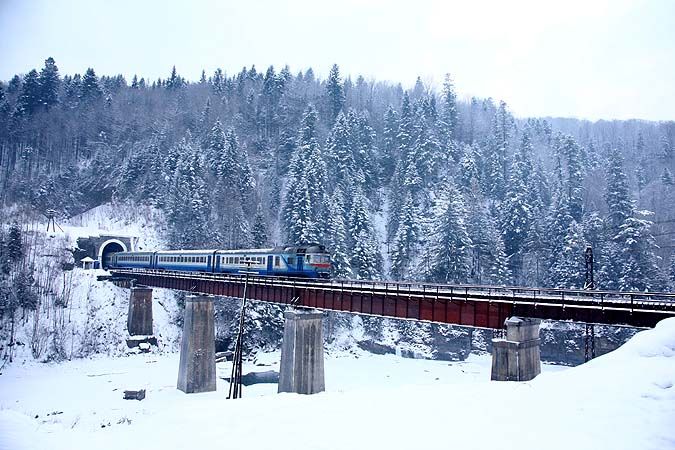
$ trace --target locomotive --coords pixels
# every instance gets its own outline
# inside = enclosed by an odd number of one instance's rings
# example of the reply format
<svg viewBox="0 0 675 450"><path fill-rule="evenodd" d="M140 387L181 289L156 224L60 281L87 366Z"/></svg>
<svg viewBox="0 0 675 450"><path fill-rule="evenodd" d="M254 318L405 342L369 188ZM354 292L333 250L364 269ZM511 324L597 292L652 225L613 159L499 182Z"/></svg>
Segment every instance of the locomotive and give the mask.
<svg viewBox="0 0 675 450"><path fill-rule="evenodd" d="M226 273L233 274L250 273L260 275L311 278L330 278L331 264L330 255L322 244L312 244L301 246L280 246L272 248L233 250L177 250L146 252L120 252L110 255L108 269L147 269L173 271L190 271L208 273Z"/></svg>

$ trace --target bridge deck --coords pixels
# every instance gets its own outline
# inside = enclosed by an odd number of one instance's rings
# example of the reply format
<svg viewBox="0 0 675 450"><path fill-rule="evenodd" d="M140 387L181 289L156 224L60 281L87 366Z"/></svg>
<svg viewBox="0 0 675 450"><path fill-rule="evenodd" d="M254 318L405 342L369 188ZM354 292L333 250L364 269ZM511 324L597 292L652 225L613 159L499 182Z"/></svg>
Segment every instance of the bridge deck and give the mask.
<svg viewBox="0 0 675 450"><path fill-rule="evenodd" d="M659 320L675 316L675 294L528 288L520 287L479 286L369 281L343 281L288 279L250 275L247 298L269 302L338 311L490 328L502 328L505 319L514 315L556 320L568 320L592 323L653 327ZM115 277L133 278L140 284L199 293L235 297L243 297L244 277L221 274L149 270L116 269L111 271Z"/></svg>

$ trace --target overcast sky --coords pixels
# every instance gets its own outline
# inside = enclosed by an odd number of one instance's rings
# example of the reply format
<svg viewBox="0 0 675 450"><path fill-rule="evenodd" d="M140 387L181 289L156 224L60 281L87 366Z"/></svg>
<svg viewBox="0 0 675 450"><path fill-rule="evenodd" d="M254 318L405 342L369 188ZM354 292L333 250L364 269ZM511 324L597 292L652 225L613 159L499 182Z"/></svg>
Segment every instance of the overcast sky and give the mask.
<svg viewBox="0 0 675 450"><path fill-rule="evenodd" d="M325 78L332 63L338 63L343 74L403 83L404 87L412 87L418 74L426 83L439 85L445 73L452 73L460 97L479 96L505 100L517 116L568 116L581 118L675 120L675 0L619 0L495 1L469 0L451 1L355 0L322 2L317 0L282 1L278 0L109 0L0 0L0 80L41 67L48 56L54 57L63 76L93 67L98 75L123 73L129 81L134 74L148 78L167 77L174 63L182 76L196 81L203 67L209 75L219 66L230 74L252 64L263 71L271 64L279 69L288 63L294 74L311 66L317 75Z"/></svg>

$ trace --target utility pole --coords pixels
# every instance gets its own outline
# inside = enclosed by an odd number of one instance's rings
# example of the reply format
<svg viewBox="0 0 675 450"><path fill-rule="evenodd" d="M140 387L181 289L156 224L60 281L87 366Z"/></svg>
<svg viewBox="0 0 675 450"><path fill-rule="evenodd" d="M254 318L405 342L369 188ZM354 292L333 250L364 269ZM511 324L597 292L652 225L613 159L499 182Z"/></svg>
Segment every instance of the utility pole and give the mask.
<svg viewBox="0 0 675 450"><path fill-rule="evenodd" d="M586 268L584 290L591 290L595 289L594 278L594 260L592 247L588 245L585 251L585 264ZM595 329L594 324L585 323L585 361L595 358Z"/></svg>
<svg viewBox="0 0 675 450"><path fill-rule="evenodd" d="M242 383L243 351L243 343L244 325L246 305L247 288L250 271L250 266L256 262L248 259L241 263L247 265L247 270L243 272L245 275L245 282L243 296L241 305L239 326L233 359L232 373L230 379L229 391L227 399L236 399L242 397Z"/></svg>
<svg viewBox="0 0 675 450"><path fill-rule="evenodd" d="M584 290L590 290L595 289L594 278L594 262L593 251L592 246L588 245L585 251L585 268L586 266L585 279Z"/></svg>

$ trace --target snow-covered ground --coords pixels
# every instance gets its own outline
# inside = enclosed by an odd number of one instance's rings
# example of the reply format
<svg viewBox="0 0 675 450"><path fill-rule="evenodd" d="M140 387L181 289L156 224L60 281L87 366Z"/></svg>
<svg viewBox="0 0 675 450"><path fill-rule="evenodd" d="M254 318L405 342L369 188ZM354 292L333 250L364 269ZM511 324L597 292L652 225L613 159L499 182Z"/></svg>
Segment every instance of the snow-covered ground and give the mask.
<svg viewBox="0 0 675 450"><path fill-rule="evenodd" d="M620 349L576 368L545 366L543 374L528 383L489 382L490 357L473 355L465 362L444 362L362 354L331 353L326 359L326 393L309 396L276 393L276 384L267 384L245 387L243 400L226 401L227 383L219 378L218 392L186 395L176 389L178 354L144 354L118 358L81 359L59 364L29 363L7 367L0 378L0 449L192 449L220 447L238 449L400 449L423 448L501 449L675 449L675 318L661 322L656 329L641 332ZM244 372L277 370L279 353L269 353L246 365ZM122 390L146 388L148 397L142 401L122 400ZM218 377L229 377L230 363L218 364Z"/></svg>

